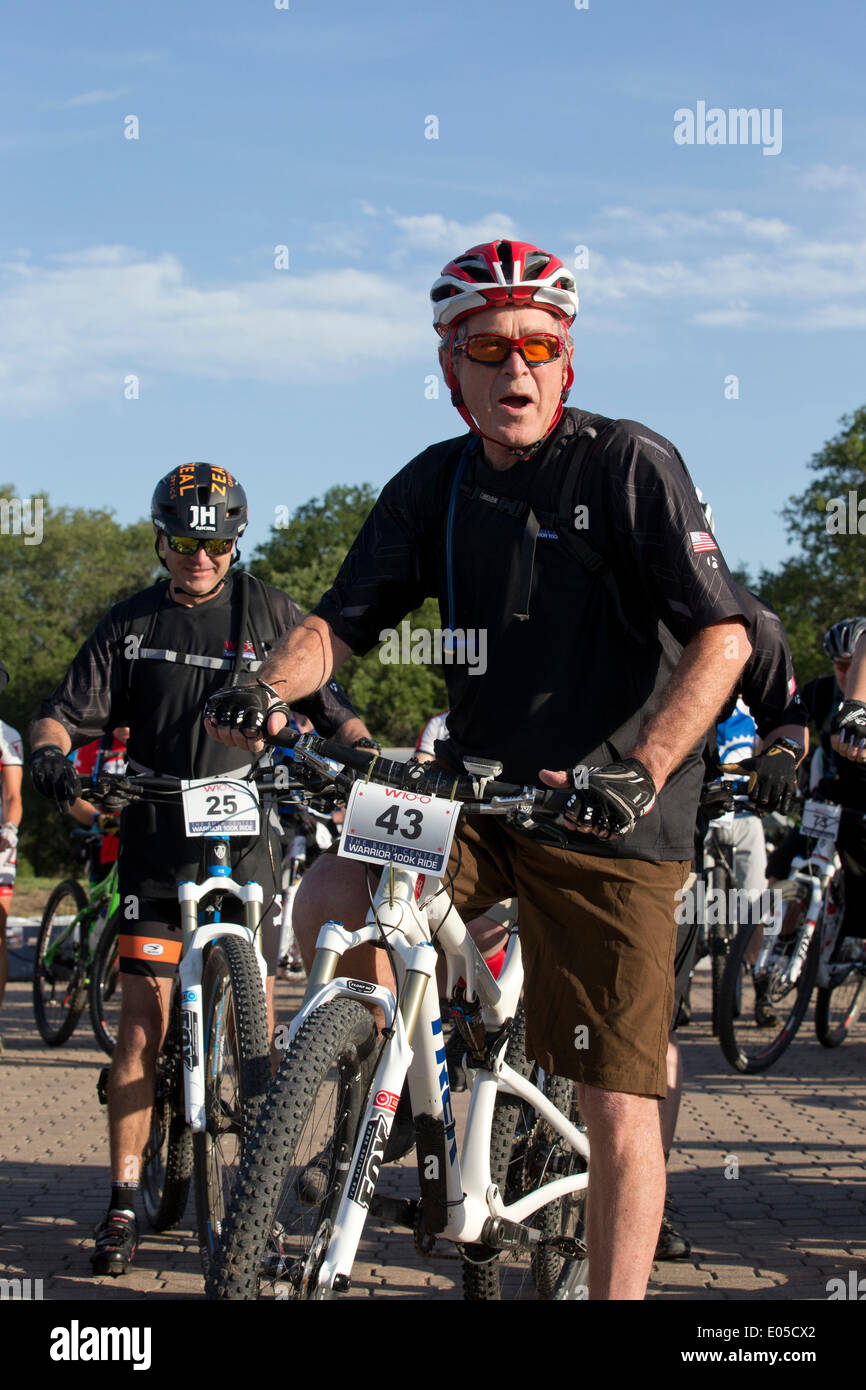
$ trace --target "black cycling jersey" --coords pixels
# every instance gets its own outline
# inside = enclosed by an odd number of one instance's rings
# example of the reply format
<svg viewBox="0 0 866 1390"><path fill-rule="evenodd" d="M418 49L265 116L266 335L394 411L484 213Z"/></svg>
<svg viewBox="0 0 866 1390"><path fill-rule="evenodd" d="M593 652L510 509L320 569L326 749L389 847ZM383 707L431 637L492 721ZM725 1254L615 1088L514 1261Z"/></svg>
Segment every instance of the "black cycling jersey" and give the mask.
<svg viewBox="0 0 866 1390"><path fill-rule="evenodd" d="M486 633L486 671L464 664L443 666L450 699L448 752L501 759L506 780L538 784L539 769L606 763L627 755L656 707L686 642L703 627L742 616L743 609L720 551L711 535L687 471L674 446L639 423L610 420L569 408L545 445L533 457L504 470L492 469L467 436L435 445L410 463L387 484L350 550L333 586L314 609L355 652L366 652L429 594L437 595L445 626L453 591L453 628ZM658 860L691 858L696 804L702 777L701 740L666 784L655 806L628 836L613 842L575 834L573 848L597 854ZM448 516L455 474L469 444L463 487L453 506L453 557L450 585L447 557ZM591 552L589 562L577 558L567 534L574 527ZM582 462L576 481L571 465L580 449ZM579 435L587 425L598 435L589 441Z"/></svg>
<svg viewBox="0 0 866 1390"><path fill-rule="evenodd" d="M82 646L61 682L41 705L37 717L54 719L65 727L75 748L117 726L130 725L128 751L131 767L184 778L206 777L246 769L253 759L242 750L224 745L206 736L201 715L207 697L229 684L237 667L237 643L242 642L241 679L257 668L282 634L300 623L304 612L285 594L237 572L228 574L223 589L205 604L189 608L174 601L164 580L113 607ZM121 875L130 878L134 861L137 889L146 897L166 896L180 877L194 877L200 861L197 842L186 840L179 807L136 804L124 811L121 832ZM322 691L295 704L323 733L330 734L356 713L337 682L330 682ZM233 864L242 857L249 878L259 878L265 843L233 838ZM240 631L244 586L249 585L247 627L242 637ZM196 845L195 860L190 857L189 845Z"/></svg>

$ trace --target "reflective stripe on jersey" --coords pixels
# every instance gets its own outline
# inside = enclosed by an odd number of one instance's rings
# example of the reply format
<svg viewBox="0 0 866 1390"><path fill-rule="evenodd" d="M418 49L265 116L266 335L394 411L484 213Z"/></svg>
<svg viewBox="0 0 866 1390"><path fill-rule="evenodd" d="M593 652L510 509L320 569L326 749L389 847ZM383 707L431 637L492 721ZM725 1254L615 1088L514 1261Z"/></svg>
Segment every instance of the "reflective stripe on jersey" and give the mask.
<svg viewBox="0 0 866 1390"><path fill-rule="evenodd" d="M149 648L137 648L131 654L132 660L155 660L199 667L212 670L235 670L235 658L223 659L178 652L167 649ZM261 660L244 658L244 669L249 671L258 670L262 664Z"/></svg>

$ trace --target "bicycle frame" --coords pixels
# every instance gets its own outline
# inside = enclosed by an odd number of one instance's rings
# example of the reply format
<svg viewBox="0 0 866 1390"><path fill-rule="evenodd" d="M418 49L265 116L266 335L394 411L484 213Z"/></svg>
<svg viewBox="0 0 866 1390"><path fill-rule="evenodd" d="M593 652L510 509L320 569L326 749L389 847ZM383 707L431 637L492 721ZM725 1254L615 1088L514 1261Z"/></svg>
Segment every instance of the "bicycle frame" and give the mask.
<svg viewBox="0 0 866 1390"><path fill-rule="evenodd" d="M419 872L389 864L385 866L363 929L352 933L333 920L321 928L305 1000L289 1031L290 1041L312 1012L327 1000L345 995L381 1007L390 1033L376 1068L327 1250L312 1251L304 1280L324 1290L346 1286L365 1224L401 1090L407 1075L414 1116L423 1118L427 1138L419 1175L422 1191L430 1193L443 1217L435 1233L450 1241L477 1242L489 1218L519 1223L548 1203L587 1188L587 1171L558 1179L507 1205L490 1172L490 1129L496 1095L503 1091L526 1101L586 1160L590 1152L586 1135L557 1110L539 1089L502 1060L508 1030L494 1046L487 1065L467 1072L473 1088L461 1157L458 1153L435 976L436 952L431 940L431 924L447 962L449 995L461 973L467 982L466 999L480 999L485 1028L501 1028L516 1012L524 978L518 934L511 934L501 975L495 981L456 910L436 895L440 881L427 879L422 903L415 898ZM398 964L398 1004L390 988L335 975L341 954L352 946L381 939L383 930Z"/></svg>
<svg viewBox="0 0 866 1390"><path fill-rule="evenodd" d="M105 878L93 887L87 904L74 916L45 953L45 965L53 966L55 956L76 929L82 928L84 933L82 944L87 950L87 966L91 964L97 943L93 936L93 930L103 906L107 904L105 919L107 921L119 904L118 879L116 863L111 868Z"/></svg>
<svg viewBox="0 0 866 1390"><path fill-rule="evenodd" d="M828 967L841 921L841 914L835 913L835 929L832 933L825 931L827 897L831 883L840 866L833 839L822 839L817 842L807 859L793 860L793 881L802 885L809 895L797 946L783 978L783 984L792 986L799 977L816 930L822 930L821 954L817 984L821 987L829 981ZM764 931L764 939L754 967L756 972L764 969L777 943L780 927L776 927L772 932Z"/></svg>

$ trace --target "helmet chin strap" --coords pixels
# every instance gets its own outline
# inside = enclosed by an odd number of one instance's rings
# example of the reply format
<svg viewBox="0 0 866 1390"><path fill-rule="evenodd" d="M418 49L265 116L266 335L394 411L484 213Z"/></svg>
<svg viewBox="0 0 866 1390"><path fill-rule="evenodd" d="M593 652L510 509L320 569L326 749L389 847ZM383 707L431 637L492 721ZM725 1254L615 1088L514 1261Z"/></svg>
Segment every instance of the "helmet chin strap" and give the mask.
<svg viewBox="0 0 866 1390"><path fill-rule="evenodd" d="M449 336L446 383L450 389L452 403L464 421L473 432L514 455L516 461L523 461L530 458L540 448L559 422L574 378L572 369L569 364L568 378L553 416L543 435L537 440L527 445L510 446L484 432L475 420L465 403L460 391L453 365L453 347L456 339L457 325L454 325Z"/></svg>
<svg viewBox="0 0 866 1390"><path fill-rule="evenodd" d="M193 598L203 598L210 597L223 587L226 577L222 577L214 587L204 593L196 592L185 589L176 581L172 578L170 585L172 591L176 593L180 593Z"/></svg>

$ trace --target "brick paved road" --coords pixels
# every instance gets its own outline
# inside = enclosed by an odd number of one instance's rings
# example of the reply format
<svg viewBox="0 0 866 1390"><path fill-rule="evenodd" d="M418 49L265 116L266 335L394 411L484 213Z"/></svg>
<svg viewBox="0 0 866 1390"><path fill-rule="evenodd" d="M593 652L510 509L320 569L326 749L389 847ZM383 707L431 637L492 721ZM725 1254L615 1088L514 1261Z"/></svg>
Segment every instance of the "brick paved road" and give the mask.
<svg viewBox="0 0 866 1390"><path fill-rule="evenodd" d="M743 1079L729 1071L708 1029L704 983L695 990L696 1021L681 1032L687 1085L669 1185L675 1223L695 1246L690 1260L655 1265L649 1297L660 1299L825 1299L828 1279L866 1272L866 1026L861 1022L841 1050L828 1052L815 1042L810 1014L793 1046L769 1075ZM47 1050L34 1030L28 983L11 983L0 1023L7 1050L0 1061L2 1116L0 1139L0 1275L42 1278L45 1299L200 1298L201 1284L190 1203L183 1229L162 1235L146 1234L139 1249L136 1272L124 1279L92 1278L86 1254L90 1233L105 1209L107 1190L105 1121L93 1088L102 1056L95 1048L85 1015L76 1034L62 1049ZM408 1234L371 1225L354 1276L353 1296L459 1299L459 1266L449 1259L420 1260ZM408 1161L386 1169L388 1191L410 1190L412 1164ZM281 987L280 1017L287 1018L298 992ZM465 1109L465 1096L457 1098L458 1118Z"/></svg>

